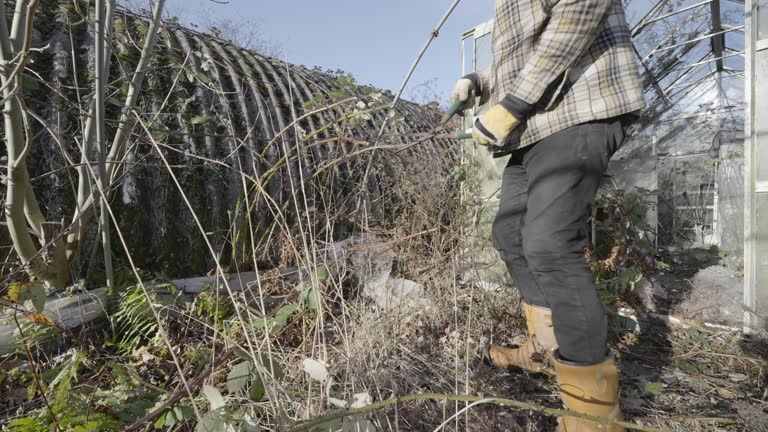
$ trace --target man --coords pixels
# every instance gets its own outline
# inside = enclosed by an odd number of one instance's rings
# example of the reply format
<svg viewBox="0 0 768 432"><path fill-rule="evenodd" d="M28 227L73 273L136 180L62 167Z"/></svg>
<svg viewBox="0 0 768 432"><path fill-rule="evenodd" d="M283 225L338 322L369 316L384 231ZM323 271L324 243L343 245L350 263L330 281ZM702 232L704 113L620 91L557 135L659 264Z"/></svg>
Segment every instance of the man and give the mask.
<svg viewBox="0 0 768 432"><path fill-rule="evenodd" d="M456 85L451 100L466 101L464 109L472 107L477 96L491 108L474 122L473 140L499 155L512 154L503 174L500 206L493 226L492 239L524 299L529 339L516 349L490 345L485 352L486 360L498 366L536 371L553 365L565 406L574 411L616 420L621 420L618 396L618 375L614 357L607 348L607 318L591 273L582 254L586 238L586 225L594 198L609 161L624 139L624 128L644 106L643 93L621 0L495 0L496 15L493 43L494 64L489 70L465 76ZM624 431L622 427L567 416L560 420L558 431Z"/></svg>

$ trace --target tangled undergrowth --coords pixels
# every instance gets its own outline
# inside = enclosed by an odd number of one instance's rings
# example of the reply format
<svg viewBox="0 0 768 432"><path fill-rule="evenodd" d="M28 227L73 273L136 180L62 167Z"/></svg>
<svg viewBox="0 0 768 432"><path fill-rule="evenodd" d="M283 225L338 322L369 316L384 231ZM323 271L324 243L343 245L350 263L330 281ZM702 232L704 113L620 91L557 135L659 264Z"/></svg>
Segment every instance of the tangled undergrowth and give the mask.
<svg viewBox="0 0 768 432"><path fill-rule="evenodd" d="M552 378L483 368L478 354L486 339L514 342L524 335L520 301L512 287L489 287L464 274L475 243L489 243L475 224L485 217L472 199L471 164L460 165L453 139L409 141L408 134L431 132L441 113L405 101L392 110L393 95L359 85L347 74L313 71L238 49L225 42L169 23L157 32L160 49L139 52L140 41L151 41L149 19L123 10L115 20L115 80L105 86L111 97L106 122L119 162L123 200L106 200L121 220L101 222L120 236L108 255L125 268L115 274L110 292L104 288L96 223L90 224L70 246L83 249L83 260L62 261L76 284L57 294L61 303L83 301L83 316L107 316L76 328L53 319L42 285L32 283L11 253L3 266L0 324L14 324L18 337L14 352L0 358L0 429L16 432L141 430L198 431L536 431L553 429L561 405ZM640 332L625 331L615 313L610 342L620 356L624 412L642 430L765 431L768 396L765 343L743 340L738 333L696 327L672 327L643 316ZM66 136L35 128L30 168L49 220L58 220L87 200L74 185L90 185L96 176L74 160L90 161L84 124L89 117L95 57L73 53L71 63L38 46L22 92L27 107L55 120ZM632 304L632 285L660 268L642 227L643 206L636 197L602 194L593 223L596 241L586 252L609 310ZM90 46L89 2L44 1L35 22L38 40ZM162 275L137 270L134 257L149 265L213 275L193 290ZM131 99L128 80L142 58L152 64L142 96ZM67 231L58 222L35 233L43 246ZM77 180L61 181L55 173L71 171L78 164ZM16 201L19 219L30 209ZM129 124L130 136L115 132Z"/></svg>
<svg viewBox="0 0 768 432"><path fill-rule="evenodd" d="M418 184L400 190L402 202L410 203L387 231L368 233L345 250L336 243L316 243L312 251L297 251L314 265L260 271L260 279L238 294L212 286L193 298L165 282L142 287L126 275L126 287L106 325L78 329L77 338L59 335L56 356L36 348L31 332L21 345L35 355L33 364L22 355L7 357L0 362L3 428L16 432L39 431L184 430L207 431L327 430L364 431L402 430L537 431L554 429L557 420L544 410L561 408L553 378L491 369L481 365L479 351L487 338L514 342L523 336L524 324L517 295L511 287L493 291L460 282L461 234L434 221L461 218L461 208L438 205L446 190ZM641 333L623 330L616 320L612 326L611 343L620 356L622 404L626 419L652 430L687 431L765 431L768 424L768 345L744 339L737 333L695 327L673 327L663 322L643 321ZM392 257L391 275L420 283L424 294L417 304L399 303L400 307L382 309L365 294L365 282L383 250ZM610 211L624 222L609 251L595 268L614 271L641 263L633 253L632 212L615 200ZM374 404L412 395L438 394L432 398L396 403L359 413ZM606 299L622 299L631 288L614 285L602 284ZM323 424L304 428L308 420L338 414ZM494 403L495 398L518 401L525 409ZM448 400L449 396L475 396L474 401ZM25 329L40 332L40 322Z"/></svg>

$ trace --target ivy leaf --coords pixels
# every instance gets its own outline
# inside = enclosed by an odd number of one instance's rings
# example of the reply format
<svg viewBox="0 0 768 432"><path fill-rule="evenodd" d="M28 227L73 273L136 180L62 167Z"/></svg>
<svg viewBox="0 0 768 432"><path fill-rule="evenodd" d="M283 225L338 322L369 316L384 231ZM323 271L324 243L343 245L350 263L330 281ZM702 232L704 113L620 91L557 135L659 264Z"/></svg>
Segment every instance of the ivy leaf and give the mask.
<svg viewBox="0 0 768 432"><path fill-rule="evenodd" d="M205 385L202 390L205 396L211 405L211 410L215 410L226 406L225 400L217 389L209 385Z"/></svg>
<svg viewBox="0 0 768 432"><path fill-rule="evenodd" d="M251 374L253 364L249 361L238 363L238 364L232 367L227 377L227 388L230 393L235 393L243 389L247 384Z"/></svg>

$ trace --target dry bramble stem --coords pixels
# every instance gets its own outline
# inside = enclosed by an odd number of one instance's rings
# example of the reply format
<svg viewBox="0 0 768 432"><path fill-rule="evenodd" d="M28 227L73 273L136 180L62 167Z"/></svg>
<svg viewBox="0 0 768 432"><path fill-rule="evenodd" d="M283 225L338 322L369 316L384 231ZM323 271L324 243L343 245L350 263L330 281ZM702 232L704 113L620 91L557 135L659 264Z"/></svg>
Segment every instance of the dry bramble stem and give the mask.
<svg viewBox="0 0 768 432"><path fill-rule="evenodd" d="M663 432L667 430L628 422L623 422L587 415L566 410L549 408L513 400L497 398L488 398L480 396L469 396L442 394L419 394L390 399L359 408L331 414L301 423L291 428L288 432L295 432L308 431L327 422L351 416L365 414L392 405L415 401L426 400L454 401L463 402L486 402L522 410L527 410L552 415L577 417L604 423L609 423L640 431L651 432ZM732 419L718 418L697 418L694 420L721 421L732 421ZM666 419L657 419L658 422Z"/></svg>

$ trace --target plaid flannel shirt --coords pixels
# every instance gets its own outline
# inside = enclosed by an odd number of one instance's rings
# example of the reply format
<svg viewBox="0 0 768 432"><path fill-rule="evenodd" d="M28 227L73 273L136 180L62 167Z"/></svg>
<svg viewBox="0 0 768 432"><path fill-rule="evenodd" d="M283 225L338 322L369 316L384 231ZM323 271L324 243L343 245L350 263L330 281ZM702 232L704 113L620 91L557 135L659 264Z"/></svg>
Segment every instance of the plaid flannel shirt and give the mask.
<svg viewBox="0 0 768 432"><path fill-rule="evenodd" d="M523 122L506 140L503 148L496 151L501 155L520 147L525 147L566 128L591 121L610 118L640 110L645 106L642 87L632 47L631 38L621 0L495 0L496 18L493 33L493 67L476 75L481 95L492 104L501 103Z"/></svg>

